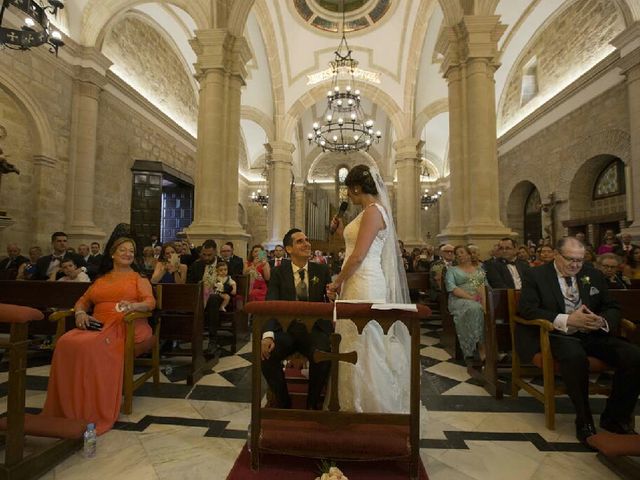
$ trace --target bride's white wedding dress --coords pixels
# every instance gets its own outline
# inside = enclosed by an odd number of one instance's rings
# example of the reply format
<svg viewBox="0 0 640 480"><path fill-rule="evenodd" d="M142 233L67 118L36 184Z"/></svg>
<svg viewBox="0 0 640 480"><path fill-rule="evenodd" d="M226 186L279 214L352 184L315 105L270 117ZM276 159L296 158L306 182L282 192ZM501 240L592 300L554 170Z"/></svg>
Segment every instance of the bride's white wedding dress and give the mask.
<svg viewBox="0 0 640 480"><path fill-rule="evenodd" d="M339 368L339 392L341 411L371 412L409 412L410 337L409 332L404 324L397 322L390 328L388 334L384 335L381 326L376 322L369 322L363 331L362 336L358 334L356 327L350 320L337 319L335 331L343 337L340 346L340 352L358 351L357 365L341 362ZM382 261L383 248L389 232L388 227L378 232L364 260L354 274L343 283L340 298L344 300L358 300L376 303L384 303L389 301L387 282L383 272ZM363 211L343 229L346 247L345 262L353 251L360 227ZM382 214L386 226L391 224L384 208L378 204L374 204Z"/></svg>

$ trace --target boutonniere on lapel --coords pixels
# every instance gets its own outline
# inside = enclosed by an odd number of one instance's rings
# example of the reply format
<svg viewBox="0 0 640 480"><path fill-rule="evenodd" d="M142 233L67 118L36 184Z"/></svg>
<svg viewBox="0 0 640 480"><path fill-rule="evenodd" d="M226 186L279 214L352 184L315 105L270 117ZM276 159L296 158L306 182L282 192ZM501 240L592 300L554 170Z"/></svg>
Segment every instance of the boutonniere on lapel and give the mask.
<svg viewBox="0 0 640 480"><path fill-rule="evenodd" d="M311 279L311 283L314 285L317 285L320 281L320 280L317 276L313 276Z"/></svg>
<svg viewBox="0 0 640 480"><path fill-rule="evenodd" d="M591 284L590 281L590 277L588 276L584 276L580 279L583 286L588 286Z"/></svg>

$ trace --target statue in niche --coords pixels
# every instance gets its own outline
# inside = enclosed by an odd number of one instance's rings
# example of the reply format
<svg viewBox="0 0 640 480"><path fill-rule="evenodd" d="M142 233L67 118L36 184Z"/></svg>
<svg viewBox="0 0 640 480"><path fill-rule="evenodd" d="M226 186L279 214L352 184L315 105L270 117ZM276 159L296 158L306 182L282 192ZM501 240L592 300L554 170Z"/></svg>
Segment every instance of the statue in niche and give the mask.
<svg viewBox="0 0 640 480"><path fill-rule="evenodd" d="M1 189L1 182L2 176L6 174L13 173L20 174L19 169L12 164L8 162L7 158L4 154L2 148L0 148L0 191ZM5 212L0 211L0 216L4 216Z"/></svg>
<svg viewBox="0 0 640 480"><path fill-rule="evenodd" d="M556 240L555 229L555 207L559 204L565 201L555 199L555 193L553 192L547 196L547 202L541 204L541 213L543 236L544 239L549 239L550 244L554 245Z"/></svg>

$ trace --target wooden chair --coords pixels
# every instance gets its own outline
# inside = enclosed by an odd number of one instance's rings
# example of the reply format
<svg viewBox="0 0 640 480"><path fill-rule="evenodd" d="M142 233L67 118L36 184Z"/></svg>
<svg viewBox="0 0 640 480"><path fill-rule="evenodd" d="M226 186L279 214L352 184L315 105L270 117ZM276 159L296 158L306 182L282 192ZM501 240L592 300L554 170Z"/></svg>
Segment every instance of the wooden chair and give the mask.
<svg viewBox="0 0 640 480"><path fill-rule="evenodd" d="M236 294L227 308L227 312L220 312L220 324L219 333L222 332L223 336L230 337L229 343L231 353L236 353L239 339L247 339L249 331L248 315L244 310L244 305L248 302L249 286L249 275L238 275L233 277L236 284ZM226 343L219 336L219 340L221 344Z"/></svg>
<svg viewBox="0 0 640 480"><path fill-rule="evenodd" d="M155 286L156 300L156 309L155 316L162 319L162 339L190 342L190 348L178 350L166 353L167 356L191 356L190 368L187 377L187 384L194 385L213 366L212 361L208 361L203 354L204 330L204 320L203 287L201 282L196 284L159 284Z"/></svg>
<svg viewBox="0 0 640 480"><path fill-rule="evenodd" d="M430 279L429 272L407 272L406 274L408 286L412 301L416 303L429 304L431 303L428 297L428 292L430 288Z"/></svg>
<svg viewBox="0 0 640 480"><path fill-rule="evenodd" d="M542 319L526 320L517 315L517 308L521 291L508 290L509 316L512 343L514 347L512 351L512 381L511 394L512 398L517 398L520 389L524 389L544 405L546 427L551 430L555 430L555 396L566 394L565 385L556 385L555 376L559 370L558 365L554 360L550 349L549 333L555 329L551 321ZM542 389L522 379L524 374L520 359L515 346L515 338L516 324L539 327L541 351L535 355L532 361L533 365L542 370L543 382ZM606 363L594 357L588 356L590 373L600 373L611 369ZM607 395L611 392L609 387L590 382L589 387L589 393ZM633 331L636 327L628 320L622 319L622 332Z"/></svg>
<svg viewBox="0 0 640 480"><path fill-rule="evenodd" d="M44 319L44 315L36 309L12 305L0 304L0 323L11 325L9 341L0 343L0 348L6 349L9 354L9 381L7 408L7 417L0 419L0 430L7 432L2 441L5 452L4 461L0 468L0 478L8 480L19 480L39 477L80 448L82 444L82 435L87 425L82 421L25 414L25 399L28 337L29 323ZM62 439L26 457L24 455L25 435L55 438Z"/></svg>
<svg viewBox="0 0 640 480"><path fill-rule="evenodd" d="M417 313L393 310L387 311L371 310L371 304L337 304L338 318L351 318L360 332L374 316L386 333L397 319L406 325L411 335L410 413L360 413L339 411L338 384L338 365L340 361L357 362L357 352L339 353L340 335L334 333L331 337L331 352L315 352L314 359L318 361L331 361L331 366L329 410L322 411L268 408L262 406L262 382L260 346L262 328L264 323L276 316L285 331L294 319L304 323L309 332L318 318L333 319L333 305L329 303L271 301L267 302L250 302L244 309L253 316L253 365L251 433L250 442L252 469L258 470L260 452L281 453L318 458L373 460L382 458L406 461L409 465L411 479L417 479L419 471L420 387L420 320L430 314L428 307L420 305Z"/></svg>
<svg viewBox="0 0 640 480"><path fill-rule="evenodd" d="M441 292L439 298L440 311L442 326L442 332L440 342L445 350L452 358L459 359L463 359L463 355L460 348L453 318L448 307L448 298L449 294L446 289L445 280L446 268L444 268L442 272L441 283Z"/></svg>
<svg viewBox="0 0 640 480"><path fill-rule="evenodd" d="M483 383L483 387L493 396L497 399L502 399L506 385L505 381L499 377L499 371L504 370L504 366L499 365L499 352L508 352L512 350L510 335L507 289L497 289L485 288L486 308L484 319L484 343L486 356L483 368L479 369L471 367L468 370L469 374Z"/></svg>
<svg viewBox="0 0 640 480"><path fill-rule="evenodd" d="M153 335L144 341L136 344L134 328L136 319L147 319L152 316L152 312L130 312L124 318L126 331L124 357L123 386L123 402L121 408L121 412L128 415L132 413L133 392L142 386L152 376L155 388L159 388L160 357L159 352L160 319L156 319L156 323L153 327ZM49 321L58 323L57 332L64 332L66 320L76 314L73 309L55 311L49 317ZM139 377L134 379L134 369L135 365L150 367ZM151 352L151 359L145 358L136 358L147 352Z"/></svg>

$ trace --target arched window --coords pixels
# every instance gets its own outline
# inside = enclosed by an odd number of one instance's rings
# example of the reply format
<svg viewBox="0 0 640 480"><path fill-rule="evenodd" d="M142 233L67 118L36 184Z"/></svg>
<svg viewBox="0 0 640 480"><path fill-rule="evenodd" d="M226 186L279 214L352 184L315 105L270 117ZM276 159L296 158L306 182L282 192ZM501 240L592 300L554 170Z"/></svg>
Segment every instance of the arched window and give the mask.
<svg viewBox="0 0 640 480"><path fill-rule="evenodd" d="M604 168L596 179L593 191L593 200L600 199L625 194L625 188L624 165L620 159L615 159Z"/></svg>
<svg viewBox="0 0 640 480"><path fill-rule="evenodd" d="M524 214L524 241L526 242L530 241L537 243L542 236L541 198L537 188L533 187L528 196L525 203Z"/></svg>
<svg viewBox="0 0 640 480"><path fill-rule="evenodd" d="M537 58L534 56L524 67L522 72L521 91L521 100L520 105L523 106L538 94Z"/></svg>

